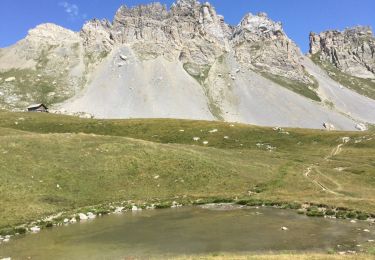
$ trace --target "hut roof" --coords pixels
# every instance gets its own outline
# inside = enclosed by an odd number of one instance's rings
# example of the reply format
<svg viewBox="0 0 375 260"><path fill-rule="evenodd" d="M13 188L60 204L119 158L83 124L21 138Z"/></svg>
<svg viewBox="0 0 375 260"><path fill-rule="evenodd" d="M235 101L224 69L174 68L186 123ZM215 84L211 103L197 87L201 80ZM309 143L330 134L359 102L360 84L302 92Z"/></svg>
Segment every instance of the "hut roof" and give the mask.
<svg viewBox="0 0 375 260"><path fill-rule="evenodd" d="M42 106L47 109L47 105L46 107L45 105L41 103L39 104L35 104L31 105L28 107L27 108L27 109L38 108Z"/></svg>

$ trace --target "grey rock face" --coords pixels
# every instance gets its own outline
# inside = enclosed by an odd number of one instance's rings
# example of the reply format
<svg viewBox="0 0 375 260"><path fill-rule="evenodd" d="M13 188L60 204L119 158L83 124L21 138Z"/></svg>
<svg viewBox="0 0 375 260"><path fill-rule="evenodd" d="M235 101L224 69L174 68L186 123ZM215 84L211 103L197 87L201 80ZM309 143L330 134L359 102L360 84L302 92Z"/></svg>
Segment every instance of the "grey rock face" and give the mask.
<svg viewBox="0 0 375 260"><path fill-rule="evenodd" d="M193 75L198 75L206 68L212 65L218 57L230 52L235 52L236 58L250 69L256 69L295 80L307 84L312 83L311 79L303 69L299 61L302 55L299 49L285 34L280 23L273 22L263 13L257 15L247 14L238 26L233 28L226 24L223 17L217 14L214 8L208 3L201 4L194 0L178 0L168 11L166 6L159 3L154 3L130 8L123 6L118 10L112 25L107 21L92 21L84 26L81 35L85 40L86 46L95 45L93 49L109 51L114 45L129 44L143 60L152 59L162 55L169 60L179 59L182 63L187 64L186 69Z"/></svg>
<svg viewBox="0 0 375 260"><path fill-rule="evenodd" d="M290 40L284 32L280 22L275 22L268 18L266 13L261 13L257 15L248 14L244 17L239 26L235 27L231 42L236 53L236 57L239 61L250 69L254 68L263 72L269 73L307 84L313 84L312 80L304 70L301 61L302 55L300 50L295 43Z"/></svg>
<svg viewBox="0 0 375 260"><path fill-rule="evenodd" d="M319 55L320 60L328 61L341 71L357 77L375 79L375 38L370 27L353 27L355 28L347 29L343 32L339 31L327 31L319 34L311 33L310 36L310 54L315 55Z"/></svg>

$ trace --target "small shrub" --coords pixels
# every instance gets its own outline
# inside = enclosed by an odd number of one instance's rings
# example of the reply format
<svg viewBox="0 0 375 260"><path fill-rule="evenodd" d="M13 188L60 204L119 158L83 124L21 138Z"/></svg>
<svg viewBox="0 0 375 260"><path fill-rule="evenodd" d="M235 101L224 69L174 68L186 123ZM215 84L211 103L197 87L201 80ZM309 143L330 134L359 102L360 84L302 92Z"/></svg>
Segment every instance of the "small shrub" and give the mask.
<svg viewBox="0 0 375 260"><path fill-rule="evenodd" d="M319 211L319 208L316 206L311 206L307 208L307 211L310 212L310 211L314 212Z"/></svg>
<svg viewBox="0 0 375 260"><path fill-rule="evenodd" d="M353 219L357 217L357 214L354 212L349 212L346 214L346 218Z"/></svg>
<svg viewBox="0 0 375 260"><path fill-rule="evenodd" d="M15 233L21 234L25 234L27 231L28 230L24 227L16 227L14 230Z"/></svg>
<svg viewBox="0 0 375 260"><path fill-rule="evenodd" d="M360 220L367 220L369 217L369 215L365 213L360 213L357 215L357 219Z"/></svg>
<svg viewBox="0 0 375 260"><path fill-rule="evenodd" d="M288 203L286 207L288 209L294 209L294 210L302 208L300 207L302 206L298 203Z"/></svg>
<svg viewBox="0 0 375 260"><path fill-rule="evenodd" d="M227 198L216 198L218 199L214 199L213 202L214 203L233 203L234 201L233 199Z"/></svg>
<svg viewBox="0 0 375 260"><path fill-rule="evenodd" d="M327 209L325 213L327 216L333 216L337 213L335 211L331 209Z"/></svg>
<svg viewBox="0 0 375 260"><path fill-rule="evenodd" d="M46 228L52 228L53 227L53 223L51 222L47 222L45 225Z"/></svg>
<svg viewBox="0 0 375 260"><path fill-rule="evenodd" d="M335 215L337 217L335 218L345 219L346 217L346 211L338 210L340 211L337 211Z"/></svg>
<svg viewBox="0 0 375 260"><path fill-rule="evenodd" d="M15 234L15 230L12 228L5 228L1 230L0 231L0 235L4 236L9 235L13 235Z"/></svg>
<svg viewBox="0 0 375 260"><path fill-rule="evenodd" d="M324 212L320 211L307 211L306 215L310 217L324 217Z"/></svg>
<svg viewBox="0 0 375 260"><path fill-rule="evenodd" d="M263 202L259 200L252 200L254 201L250 201L246 204L249 206L262 206L263 204Z"/></svg>
<svg viewBox="0 0 375 260"><path fill-rule="evenodd" d="M235 202L237 203L236 204L245 206L246 205L250 202L247 200L239 200Z"/></svg>
<svg viewBox="0 0 375 260"><path fill-rule="evenodd" d="M157 209L162 209L169 208L173 205L172 204L168 202L163 202L165 203L160 203L155 205L156 210Z"/></svg>

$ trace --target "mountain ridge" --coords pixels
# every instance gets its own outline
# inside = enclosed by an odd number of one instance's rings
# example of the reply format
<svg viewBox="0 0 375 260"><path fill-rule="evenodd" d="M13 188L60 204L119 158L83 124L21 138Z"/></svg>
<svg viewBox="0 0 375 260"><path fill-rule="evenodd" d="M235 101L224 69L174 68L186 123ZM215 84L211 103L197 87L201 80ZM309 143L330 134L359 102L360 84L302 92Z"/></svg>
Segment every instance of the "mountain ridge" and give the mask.
<svg viewBox="0 0 375 260"><path fill-rule="evenodd" d="M370 83L367 93L341 83L319 61L333 62L318 56L320 50L316 42L320 42L316 35L310 34L311 48L311 59L304 56L299 48L284 32L281 23L272 21L264 12L257 15L247 14L236 27L228 25L211 4L190 0L179 0L168 9L165 5L155 3L129 8L121 5L112 21L95 19L86 23L80 32L74 32L52 24L41 25L31 30L25 39L6 49L0 49L0 105L7 110L20 110L30 103L41 102L49 104L59 113L76 114L106 118L165 117L234 121L261 125L323 128L324 122L342 130L354 130L359 123L375 123L375 102L372 98L373 87ZM348 74L343 68L343 76ZM329 79L324 75L328 71Z"/></svg>

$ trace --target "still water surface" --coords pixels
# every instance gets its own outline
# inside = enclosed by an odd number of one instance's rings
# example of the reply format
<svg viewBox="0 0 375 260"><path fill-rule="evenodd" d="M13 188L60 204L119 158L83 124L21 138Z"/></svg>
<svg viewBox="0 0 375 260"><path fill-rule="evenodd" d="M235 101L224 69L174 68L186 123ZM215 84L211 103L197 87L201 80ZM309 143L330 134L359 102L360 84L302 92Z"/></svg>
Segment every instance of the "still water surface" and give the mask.
<svg viewBox="0 0 375 260"><path fill-rule="evenodd" d="M352 223L348 221L306 217L293 211L264 208L258 209L224 210L216 210L191 207L187 208L145 211L134 213L129 212L119 215L114 215L98 218L92 221L44 230L38 234L27 235L22 238L14 239L8 244L0 245L0 257L11 257L15 259L120 259L136 257L146 258L150 256L168 256L197 254L230 253L241 253L246 252L261 253L285 251L320 251L325 252L340 245L341 250L351 249L373 237L375 230L365 222ZM288 227L288 231L281 231L282 226ZM370 233L363 232L363 229L371 229Z"/></svg>

